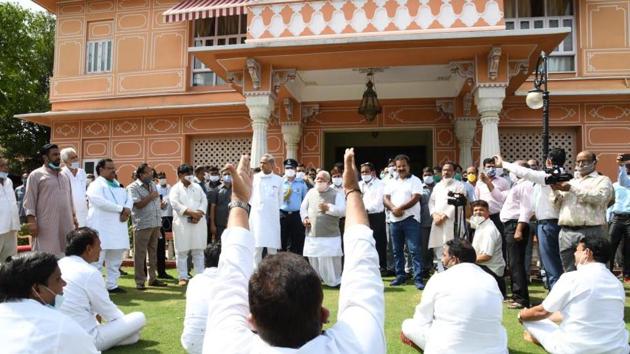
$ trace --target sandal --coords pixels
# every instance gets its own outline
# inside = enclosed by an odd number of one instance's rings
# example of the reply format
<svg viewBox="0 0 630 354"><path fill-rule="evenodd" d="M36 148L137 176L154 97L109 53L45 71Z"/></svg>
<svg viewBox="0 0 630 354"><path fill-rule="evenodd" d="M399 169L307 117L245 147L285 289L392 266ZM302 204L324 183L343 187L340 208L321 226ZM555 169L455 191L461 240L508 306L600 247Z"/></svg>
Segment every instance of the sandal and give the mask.
<svg viewBox="0 0 630 354"><path fill-rule="evenodd" d="M508 309L523 309L524 307L523 305L517 302L513 301L512 302L507 304Z"/></svg>
<svg viewBox="0 0 630 354"><path fill-rule="evenodd" d="M404 344L411 347L419 352L422 352L422 350L412 341L403 334L401 330L400 337L400 338L403 344Z"/></svg>

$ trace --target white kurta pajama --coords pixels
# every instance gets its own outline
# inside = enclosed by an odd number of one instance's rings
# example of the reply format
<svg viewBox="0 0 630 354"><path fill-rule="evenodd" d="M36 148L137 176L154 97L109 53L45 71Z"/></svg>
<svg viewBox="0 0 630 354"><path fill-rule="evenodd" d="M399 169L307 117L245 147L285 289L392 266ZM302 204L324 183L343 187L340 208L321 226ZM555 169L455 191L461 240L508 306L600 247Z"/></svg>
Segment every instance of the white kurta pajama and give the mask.
<svg viewBox="0 0 630 354"><path fill-rule="evenodd" d="M319 209L319 202L323 202L318 197L321 193L312 187L307 193L300 207L300 215L303 222L308 217L312 227L307 228L303 252L303 256L308 258L311 265L322 279L323 283L329 286L337 286L341 283L342 261L343 254L341 244L341 235L339 229L339 219L345 215L345 198L343 194L335 191L334 203L327 203L329 209L323 214ZM329 219L331 223L330 229L336 229L335 234L325 234L314 235L312 230L320 225L315 225L315 223L326 221L318 221L317 217L312 216L322 214L334 217ZM318 199L318 203L312 203L314 199ZM329 187L328 191L333 187Z"/></svg>
<svg viewBox="0 0 630 354"><path fill-rule="evenodd" d="M447 218L440 226L436 225L435 221L432 222L428 248L434 249L434 253L437 260L439 272L443 270L443 266L441 262L442 247L448 241L454 239L454 229L455 207L448 204L448 192L466 194L466 190L464 184L456 180L452 179L447 183L443 180L436 184L431 194L428 205L430 214L439 213L445 214ZM461 215L460 224L460 230L462 230L465 224L464 215Z"/></svg>
<svg viewBox="0 0 630 354"><path fill-rule="evenodd" d="M134 312L126 315L111 301L100 272L82 258L78 256L69 256L61 259L58 264L62 274L62 278L66 283L64 290L64 301L60 310L71 318L93 337L96 348L103 351L118 345L124 345L136 343L140 337L140 331L144 326L146 322L144 314L140 312ZM95 315L99 315L104 322L98 324Z"/></svg>
<svg viewBox="0 0 630 354"><path fill-rule="evenodd" d="M20 227L16 197L13 188L12 180L5 178L0 186L0 264L4 263L7 258L16 254L17 252L17 233Z"/></svg>
<svg viewBox="0 0 630 354"><path fill-rule="evenodd" d="M104 177L100 176L90 184L86 193L89 201L89 205L88 214L86 222L87 226L92 228L98 231L101 244L101 251L98 263L99 269L105 261L107 272L107 280L106 284L108 291L118 287L117 282L120 276L119 269L122 263L122 258L125 250L129 250L129 236L127 222L120 220L120 215L124 208L131 210L133 203L132 199L124 188L111 186Z"/></svg>
<svg viewBox="0 0 630 354"><path fill-rule="evenodd" d="M88 211L88 206L86 194L87 186L87 176L84 170L80 168L77 170L76 177L66 165L60 171L68 177L71 185L73 202L75 211L75 214L79 227L86 226L86 222Z"/></svg>
<svg viewBox="0 0 630 354"><path fill-rule="evenodd" d="M207 229L206 214L208 202L207 197L200 186L196 183L190 183L187 187L179 180L172 188L169 194L169 199L173 212L173 223L172 227L174 242L174 246L176 253L176 263L179 280L188 279L187 256L190 250L195 271L196 274L201 274L204 270L204 258L203 251L207 244ZM189 216L183 214L188 209L195 211L200 211L205 214L196 224L189 221Z"/></svg>
<svg viewBox="0 0 630 354"><path fill-rule="evenodd" d="M262 259L263 248L267 248L267 254L275 254L281 247L280 212L280 208L283 202L283 197L282 186L283 182L282 177L272 173L266 175L262 172L254 174L251 197L249 203L251 207L249 221L250 228L254 236L255 242L254 261L257 266Z"/></svg>
<svg viewBox="0 0 630 354"><path fill-rule="evenodd" d="M203 273L197 275L191 279L187 287L186 294L186 305L184 323L184 328L180 340L183 348L190 354L201 354L202 350L208 315L208 310L209 306L213 300L211 289L215 285L218 272L218 268L214 267L210 267L205 269Z"/></svg>

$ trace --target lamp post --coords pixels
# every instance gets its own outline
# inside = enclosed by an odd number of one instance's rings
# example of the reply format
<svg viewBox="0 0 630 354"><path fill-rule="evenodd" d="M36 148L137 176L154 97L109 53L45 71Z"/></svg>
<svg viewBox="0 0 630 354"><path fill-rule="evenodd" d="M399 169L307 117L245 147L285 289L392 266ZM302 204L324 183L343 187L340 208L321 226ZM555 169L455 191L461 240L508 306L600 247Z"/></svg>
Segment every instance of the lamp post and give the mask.
<svg viewBox="0 0 630 354"><path fill-rule="evenodd" d="M528 107L535 110L542 108L543 110L543 126L542 141L543 163L547 160L549 149L549 102L548 79L548 68L547 61L548 57L545 52L541 52L541 54L537 61L534 82L534 88L528 92L526 99L526 103Z"/></svg>

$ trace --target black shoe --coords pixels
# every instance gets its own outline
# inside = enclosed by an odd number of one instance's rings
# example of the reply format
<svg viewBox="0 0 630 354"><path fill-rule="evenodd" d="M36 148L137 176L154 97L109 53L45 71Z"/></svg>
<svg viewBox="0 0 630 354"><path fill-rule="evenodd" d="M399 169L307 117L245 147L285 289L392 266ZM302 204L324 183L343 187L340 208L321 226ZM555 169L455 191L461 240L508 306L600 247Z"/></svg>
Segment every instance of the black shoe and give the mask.
<svg viewBox="0 0 630 354"><path fill-rule="evenodd" d="M125 276L130 274L122 270L122 268L120 269L119 270L120 275Z"/></svg>
<svg viewBox="0 0 630 354"><path fill-rule="evenodd" d="M139 285L136 285L136 289L140 291L142 291L146 290L146 286L143 284Z"/></svg>
<svg viewBox="0 0 630 354"><path fill-rule="evenodd" d="M424 290L425 286L425 284L419 281L417 281L416 280L415 285L418 290Z"/></svg>
<svg viewBox="0 0 630 354"><path fill-rule="evenodd" d="M125 293L127 292L123 289L119 287L117 287L113 289L108 289L108 293L113 294L121 293Z"/></svg>
<svg viewBox="0 0 630 354"><path fill-rule="evenodd" d="M404 285L406 283L406 279L403 277L398 277L394 279L394 280L390 282L390 286L397 286Z"/></svg>
<svg viewBox="0 0 630 354"><path fill-rule="evenodd" d="M174 280L175 278L168 274L169 273L165 273L163 274L159 274L158 273L157 278L162 279Z"/></svg>
<svg viewBox="0 0 630 354"><path fill-rule="evenodd" d="M158 280L155 280L151 282L150 281L148 285L154 287L165 287L169 286L167 284L163 282Z"/></svg>

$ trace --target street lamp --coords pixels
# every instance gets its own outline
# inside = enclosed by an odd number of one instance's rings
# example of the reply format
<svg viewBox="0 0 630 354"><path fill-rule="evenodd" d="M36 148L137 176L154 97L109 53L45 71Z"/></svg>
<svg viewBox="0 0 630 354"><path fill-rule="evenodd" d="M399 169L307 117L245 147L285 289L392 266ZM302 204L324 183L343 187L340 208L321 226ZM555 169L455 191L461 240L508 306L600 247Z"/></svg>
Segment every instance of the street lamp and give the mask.
<svg viewBox="0 0 630 354"><path fill-rule="evenodd" d="M529 108L536 110L542 108L543 110L543 126L542 141L543 163L547 159L549 151L549 102L548 79L548 68L547 61L548 57L544 51L543 51L537 61L534 82L534 88L528 92L526 99L526 103Z"/></svg>

